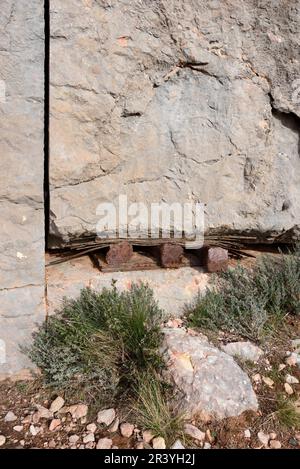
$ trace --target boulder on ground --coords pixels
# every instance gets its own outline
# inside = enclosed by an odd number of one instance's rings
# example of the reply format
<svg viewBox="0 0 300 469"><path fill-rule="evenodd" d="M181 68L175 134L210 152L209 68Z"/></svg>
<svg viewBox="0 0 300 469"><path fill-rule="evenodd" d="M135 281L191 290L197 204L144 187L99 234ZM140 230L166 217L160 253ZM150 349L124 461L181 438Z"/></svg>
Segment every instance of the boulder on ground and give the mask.
<svg viewBox="0 0 300 469"><path fill-rule="evenodd" d="M178 407L185 411L188 417L198 416L204 414L209 415L214 419L237 416L248 410L256 411L258 407L258 401L248 376L240 367L233 358L212 345L204 335L191 333L183 329L164 329L164 338L162 350L167 367L166 375L169 381L175 384L178 390Z"/></svg>

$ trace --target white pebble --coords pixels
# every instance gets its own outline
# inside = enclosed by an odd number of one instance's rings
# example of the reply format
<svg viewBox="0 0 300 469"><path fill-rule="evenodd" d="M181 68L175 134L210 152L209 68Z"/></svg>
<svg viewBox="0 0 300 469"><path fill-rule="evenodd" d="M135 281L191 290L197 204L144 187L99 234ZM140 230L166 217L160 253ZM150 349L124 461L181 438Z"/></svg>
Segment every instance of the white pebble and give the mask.
<svg viewBox="0 0 300 469"><path fill-rule="evenodd" d="M111 449L113 443L111 439L107 438L102 438L101 440L100 438L97 444L96 449Z"/></svg>
<svg viewBox="0 0 300 469"><path fill-rule="evenodd" d="M132 436L134 429L134 425L126 422L127 423L122 423L120 426L120 431L122 436L128 438L130 438Z"/></svg>
<svg viewBox="0 0 300 469"><path fill-rule="evenodd" d="M4 418L4 421L7 422L12 422L16 420L17 420L17 416L11 411L9 411Z"/></svg>
<svg viewBox="0 0 300 469"><path fill-rule="evenodd" d="M59 396L52 402L52 403L49 410L51 411L49 412L55 413L59 411L64 405L65 402L63 398Z"/></svg>
<svg viewBox="0 0 300 469"><path fill-rule="evenodd" d="M295 377L289 374L287 374L285 378L286 383L291 384L299 384L299 380Z"/></svg>
<svg viewBox="0 0 300 469"><path fill-rule="evenodd" d="M164 438L160 437L157 437L153 439L152 443L153 449L166 449L166 444Z"/></svg>
<svg viewBox="0 0 300 469"><path fill-rule="evenodd" d="M14 425L13 430L17 432L21 432L23 430L23 426L21 425L17 426L15 426Z"/></svg>
<svg viewBox="0 0 300 469"><path fill-rule="evenodd" d="M291 384L285 383L284 385L285 391L288 395L292 395L294 393L293 388L289 385Z"/></svg>
<svg viewBox="0 0 300 469"><path fill-rule="evenodd" d="M116 414L115 409L111 408L112 409L106 409L98 412L97 421L97 422L101 424L105 424L107 426L111 425L111 424L114 420L116 416Z"/></svg>

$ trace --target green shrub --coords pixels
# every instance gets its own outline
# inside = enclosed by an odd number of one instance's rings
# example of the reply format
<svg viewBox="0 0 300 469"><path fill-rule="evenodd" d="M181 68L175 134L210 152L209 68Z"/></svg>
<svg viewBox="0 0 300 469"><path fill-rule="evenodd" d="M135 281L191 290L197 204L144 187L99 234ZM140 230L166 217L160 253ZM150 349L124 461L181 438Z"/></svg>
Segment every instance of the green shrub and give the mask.
<svg viewBox="0 0 300 469"><path fill-rule="evenodd" d="M277 410L275 411L275 415L277 418L280 425L285 428L290 430L292 429L297 431L300 430L300 416L296 409L294 401L286 396L280 394L277 398Z"/></svg>
<svg viewBox="0 0 300 469"><path fill-rule="evenodd" d="M281 258L276 258L269 256L265 256L259 261L255 271L255 282L260 295L266 299L266 310L271 314L284 314L288 313L297 315L300 314L300 245L293 251L279 257Z"/></svg>
<svg viewBox="0 0 300 469"><path fill-rule="evenodd" d="M69 394L74 394L90 401L102 399L111 400L120 392L123 382L127 387L133 384L139 373L153 367L158 369L161 364L161 359L158 351L161 339L160 326L162 313L154 299L152 291L145 285L133 285L130 291L118 292L114 285L111 289L103 289L100 293L87 289L82 290L79 299L66 301L60 315L50 317L40 328L34 337L33 345L27 352L32 361L41 369L46 382L53 386L64 390Z"/></svg>
<svg viewBox="0 0 300 469"><path fill-rule="evenodd" d="M221 330L234 333L255 341L259 340L263 333L267 320L267 315L265 309L265 302L257 293L253 280L246 269L239 267L224 274L219 280L215 280L216 284L203 297L199 295L194 303L188 310L188 320L190 325L194 327L202 327L213 330Z"/></svg>
<svg viewBox="0 0 300 469"><path fill-rule="evenodd" d="M191 326L202 327L213 330L219 329L237 334L254 341L259 341L272 329L272 325L286 314L300 314L300 248L279 257L264 256L253 270L246 269L240 266L213 278L213 285L204 296L199 295L191 306L187 310L188 321Z"/></svg>

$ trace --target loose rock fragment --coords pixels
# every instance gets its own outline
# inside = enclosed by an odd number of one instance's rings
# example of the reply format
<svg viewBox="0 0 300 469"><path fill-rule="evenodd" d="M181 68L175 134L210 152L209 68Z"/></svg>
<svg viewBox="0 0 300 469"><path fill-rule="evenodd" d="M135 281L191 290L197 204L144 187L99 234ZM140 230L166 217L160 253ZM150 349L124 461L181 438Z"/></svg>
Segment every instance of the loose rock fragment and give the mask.
<svg viewBox="0 0 300 469"><path fill-rule="evenodd" d="M258 373L257 373L252 376L252 380L257 384L260 384L262 380L261 377L262 376Z"/></svg>
<svg viewBox="0 0 300 469"><path fill-rule="evenodd" d="M0 435L0 447L4 445L6 441L6 439L4 435Z"/></svg>
<svg viewBox="0 0 300 469"><path fill-rule="evenodd" d="M266 447L268 447L269 439L270 439L269 435L261 431L262 432L258 432L258 435L257 435L260 442Z"/></svg>
<svg viewBox="0 0 300 469"><path fill-rule="evenodd" d="M291 384L285 383L284 386L285 391L288 395L292 395L294 393L293 388L289 385Z"/></svg>
<svg viewBox="0 0 300 469"><path fill-rule="evenodd" d="M154 436L151 430L145 430L145 432L144 430L142 434L143 438L143 441L148 444L153 440Z"/></svg>
<svg viewBox="0 0 300 469"><path fill-rule="evenodd" d="M69 438L69 443L72 445L76 444L79 441L80 437L78 435L74 434L73 436L72 434Z"/></svg>
<svg viewBox="0 0 300 469"><path fill-rule="evenodd" d="M56 443L54 439L50 440L48 447L51 449L57 448L56 447Z"/></svg>
<svg viewBox="0 0 300 469"><path fill-rule="evenodd" d="M166 444L164 438L160 437L157 437L153 439L152 442L153 449L166 449Z"/></svg>
<svg viewBox="0 0 300 469"><path fill-rule="evenodd" d="M117 417L109 427L108 430L110 433L114 433L118 431L120 421L121 420Z"/></svg>
<svg viewBox="0 0 300 469"><path fill-rule="evenodd" d="M239 342L234 342L226 344L221 347L224 352L232 356L236 356L244 360L247 360L253 362L257 362L264 352L257 346L248 341L243 342L241 341Z"/></svg>
<svg viewBox="0 0 300 469"><path fill-rule="evenodd" d="M61 420L59 419L53 419L50 424L49 426L49 430L52 432L58 429L61 425Z"/></svg>
<svg viewBox="0 0 300 469"><path fill-rule="evenodd" d="M291 353L286 360L286 364L290 366L296 366L298 361L298 354L296 353Z"/></svg>
<svg viewBox="0 0 300 469"><path fill-rule="evenodd" d="M19 426L15 426L14 425L13 430L17 432L21 432L22 431L24 427L21 425L17 425Z"/></svg>
<svg viewBox="0 0 300 469"><path fill-rule="evenodd" d="M88 410L88 406L84 404L76 404L78 405L73 405L67 408L68 411L71 415L74 420L82 419L83 418L87 416Z"/></svg>
<svg viewBox="0 0 300 469"><path fill-rule="evenodd" d="M200 431L197 427L191 424L185 424L184 429L185 433L191 437L199 441L204 441L206 436L204 432Z"/></svg>
<svg viewBox="0 0 300 469"><path fill-rule="evenodd" d="M280 449L282 445L281 444L278 440L271 440L270 443L270 448L275 449Z"/></svg>
<svg viewBox="0 0 300 469"><path fill-rule="evenodd" d="M296 353L300 353L300 338L292 340L292 346Z"/></svg>
<svg viewBox="0 0 300 469"><path fill-rule="evenodd" d="M83 443L86 444L91 443L89 442L94 442L95 440L95 438L94 433L89 433L83 437Z"/></svg>
<svg viewBox="0 0 300 469"><path fill-rule="evenodd" d="M183 326L183 320L179 318L174 318L169 320L168 320L166 324L166 327L174 328L178 328Z"/></svg>
<svg viewBox="0 0 300 469"><path fill-rule="evenodd" d="M53 414L57 412L63 407L65 402L63 398L59 396L52 402L52 403L49 410L53 413Z"/></svg>
<svg viewBox="0 0 300 469"><path fill-rule="evenodd" d="M92 424L87 425L87 427L86 427L88 432L91 433L95 433L97 429L97 425L94 423L90 423Z"/></svg>
<svg viewBox="0 0 300 469"><path fill-rule="evenodd" d="M129 423L122 423L120 426L120 431L122 436L128 438L130 438L132 436L134 429L134 425Z"/></svg>
<svg viewBox="0 0 300 469"><path fill-rule="evenodd" d="M35 427L32 423L32 426L31 424L29 430L32 436L36 436L39 433L40 429L41 428Z"/></svg>
<svg viewBox="0 0 300 469"><path fill-rule="evenodd" d="M264 377L263 375L262 379L266 385L270 387L271 388L273 388L274 384L274 382L271 378L267 377Z"/></svg>
<svg viewBox="0 0 300 469"><path fill-rule="evenodd" d="M111 449L112 447L113 441L111 439L107 438L100 438L98 442L96 448L97 449Z"/></svg>
<svg viewBox="0 0 300 469"><path fill-rule="evenodd" d="M169 382L176 385L179 392L177 398L179 408L189 417L197 416L204 412L212 418L219 419L239 415L248 410L257 410L258 402L249 378L232 357L221 351L209 342L207 338L201 334L190 334L182 328L167 329L163 329L164 337L161 349L166 365L165 375Z"/></svg>
<svg viewBox="0 0 300 469"><path fill-rule="evenodd" d="M4 420L4 421L8 423L8 422L12 422L16 420L17 420L17 416L11 411L10 411L5 415Z"/></svg>
<svg viewBox="0 0 300 469"><path fill-rule="evenodd" d="M173 445L172 444L171 449L185 449L185 447L184 447L179 439L177 439Z"/></svg>
<svg viewBox="0 0 300 469"><path fill-rule="evenodd" d="M89 442L85 445L85 449L94 449L95 447L95 442L89 441L91 442Z"/></svg>
<svg viewBox="0 0 300 469"><path fill-rule="evenodd" d="M299 380L295 377L289 374L287 374L285 378L286 383L291 384L299 384Z"/></svg>
<svg viewBox="0 0 300 469"><path fill-rule="evenodd" d="M107 426L111 425L111 424L114 420L116 416L116 414L115 409L111 408L112 409L106 409L98 412L97 419L97 423L103 424Z"/></svg>
<svg viewBox="0 0 300 469"><path fill-rule="evenodd" d="M209 428L208 430L207 428L206 432L206 436L207 440L211 443L213 443L214 439Z"/></svg>
<svg viewBox="0 0 300 469"><path fill-rule="evenodd" d="M33 416L34 423L36 423L40 420L38 419L49 419L53 418L53 413L51 410L39 405L37 405L37 411ZM36 420L38 421L35 421Z"/></svg>
<svg viewBox="0 0 300 469"><path fill-rule="evenodd" d="M22 419L22 423L25 424L30 424L32 421L33 420L33 416L32 415L28 415Z"/></svg>

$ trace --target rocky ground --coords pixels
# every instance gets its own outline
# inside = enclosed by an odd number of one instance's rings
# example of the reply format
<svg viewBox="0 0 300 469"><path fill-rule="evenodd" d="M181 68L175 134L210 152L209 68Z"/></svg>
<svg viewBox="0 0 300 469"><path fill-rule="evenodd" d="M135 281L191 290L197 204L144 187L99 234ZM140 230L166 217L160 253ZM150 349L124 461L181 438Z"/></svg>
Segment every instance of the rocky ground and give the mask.
<svg viewBox="0 0 300 469"><path fill-rule="evenodd" d="M212 421L209 416L209 412L199 414L199 418L186 421L183 434L173 445L174 448L257 448L261 449L300 448L300 432L294 420L300 413L300 338L300 320L291 319L274 340L269 341L262 350L250 342L235 341L230 337L219 333L206 337L185 329L181 319L173 319L166 324L166 339L168 354L176 356L169 370L180 389L185 392L206 392L202 403L207 410L224 413L217 421ZM134 424L134 416L124 408L106 409L96 408L81 402L65 402L64 398L44 388L38 380L29 382L3 382L0 387L0 448L100 449L123 448L148 449L153 448L162 449L167 446L163 438L157 437L145 428L140 428ZM203 368L193 360L191 351L179 349L174 353L174 338L185 336L184 344L195 345L193 340L199 340L204 348L197 348L197 356L209 348L208 361L212 360L209 377ZM239 376L241 380L239 391L235 396L235 381ZM220 365L225 378L217 385ZM189 360L193 361L193 370L189 368ZM193 373L193 379L189 381L189 372ZM196 376L201 378L201 384L197 383ZM239 374L233 376L233 369ZM225 394L231 392L231 399ZM241 415L225 417L236 413ZM225 365L233 368L225 370ZM226 378L229 384L226 388ZM182 382L186 382L184 389Z"/></svg>

